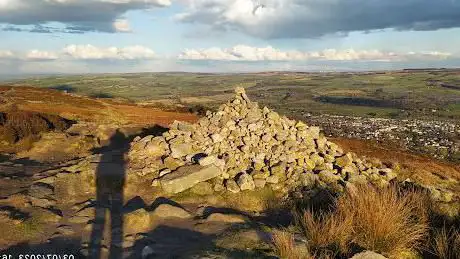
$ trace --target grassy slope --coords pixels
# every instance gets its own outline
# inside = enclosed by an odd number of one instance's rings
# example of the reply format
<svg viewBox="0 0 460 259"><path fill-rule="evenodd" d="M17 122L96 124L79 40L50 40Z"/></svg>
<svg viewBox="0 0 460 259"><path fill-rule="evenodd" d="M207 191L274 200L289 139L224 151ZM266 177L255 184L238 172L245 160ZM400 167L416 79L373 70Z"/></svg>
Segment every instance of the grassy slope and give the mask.
<svg viewBox="0 0 460 259"><path fill-rule="evenodd" d="M56 77L22 80L15 83L50 88L65 89L71 92L90 96L113 97L121 97L137 101L173 99L176 103L195 104L205 104L209 106L214 106L230 95L233 88L238 85L247 86L250 97L263 104L277 109L284 113L294 114L300 111L317 112L324 112L349 115L363 115L376 114L377 116L388 117L397 115L404 116L401 110L410 110L410 116L436 117L460 119L460 90L451 89L429 85L433 81L459 85L460 80L460 72L390 72L386 74L353 74L285 73L241 74L232 75L220 74L158 73L93 75ZM432 108L439 111L432 113Z"/></svg>
<svg viewBox="0 0 460 259"><path fill-rule="evenodd" d="M195 120L196 116L191 114L186 113L170 112L146 106L140 106L123 100L103 99L98 99L76 96L59 92L55 90L39 89L32 87L0 87L0 98L5 101L0 107L0 111L7 110L13 103L22 110L53 114L59 115L68 119L88 121L97 123L132 124L148 125L157 124L166 126L174 120L181 120L186 121Z"/></svg>

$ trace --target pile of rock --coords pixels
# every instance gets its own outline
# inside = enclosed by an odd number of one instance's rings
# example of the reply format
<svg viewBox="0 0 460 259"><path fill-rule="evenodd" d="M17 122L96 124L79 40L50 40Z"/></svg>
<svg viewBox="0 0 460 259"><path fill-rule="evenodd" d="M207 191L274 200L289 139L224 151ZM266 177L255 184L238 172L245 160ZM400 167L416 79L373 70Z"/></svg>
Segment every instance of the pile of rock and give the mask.
<svg viewBox="0 0 460 259"><path fill-rule="evenodd" d="M174 122L169 131L158 137L149 136L135 139L132 143L129 155L129 172L154 179L152 185L159 186L171 193L177 193L193 187L199 183L201 187L220 191L227 190L234 193L269 186L275 190L288 190L301 186L309 187L320 184L341 189L348 183L357 183L372 182L378 185L385 185L396 176L393 172L379 161L361 159L352 153L346 153L337 145L327 140L317 127L309 126L302 122L289 119L265 107L261 109L258 104L249 100L243 88L237 88L235 98L223 105L215 112L209 112L195 124Z"/></svg>

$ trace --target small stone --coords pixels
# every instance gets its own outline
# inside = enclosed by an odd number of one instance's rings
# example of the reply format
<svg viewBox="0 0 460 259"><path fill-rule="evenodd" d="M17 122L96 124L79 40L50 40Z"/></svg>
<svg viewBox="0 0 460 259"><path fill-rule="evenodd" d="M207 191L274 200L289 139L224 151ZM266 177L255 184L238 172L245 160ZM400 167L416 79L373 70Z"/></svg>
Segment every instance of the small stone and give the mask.
<svg viewBox="0 0 460 259"><path fill-rule="evenodd" d="M157 143L150 142L144 149L143 152L145 152L146 155L150 157L160 157L164 155L165 154L165 150L162 146Z"/></svg>
<svg viewBox="0 0 460 259"><path fill-rule="evenodd" d="M184 161L177 159L176 159L172 157L166 157L163 162L165 167L169 168L171 170L175 170L181 166L183 166L185 164Z"/></svg>
<svg viewBox="0 0 460 259"><path fill-rule="evenodd" d="M307 127L307 125L301 121L298 121L295 126L297 128L303 128Z"/></svg>
<svg viewBox="0 0 460 259"><path fill-rule="evenodd" d="M323 170L318 174L320 179L325 182L328 183L335 183L339 180L341 180L341 177L337 175L335 175L333 171L327 170Z"/></svg>
<svg viewBox="0 0 460 259"><path fill-rule="evenodd" d="M237 183L241 190L253 190L255 189L255 185L252 177L246 173L244 173L240 175L237 181Z"/></svg>
<svg viewBox="0 0 460 259"><path fill-rule="evenodd" d="M160 180L158 179L154 179L151 184L152 187L158 187L162 184L160 184Z"/></svg>
<svg viewBox="0 0 460 259"><path fill-rule="evenodd" d="M260 171L256 172L251 175L253 179L265 179L270 176L270 172L268 170L266 171Z"/></svg>
<svg viewBox="0 0 460 259"><path fill-rule="evenodd" d="M350 175L348 179L348 182L355 184L364 185L362 184L367 184L368 182L367 177L363 175Z"/></svg>
<svg viewBox="0 0 460 259"><path fill-rule="evenodd" d="M216 133L216 134L211 135L211 138L214 144L215 143L222 142L224 139L221 134Z"/></svg>
<svg viewBox="0 0 460 259"><path fill-rule="evenodd" d="M176 158L180 158L194 153L192 145L187 143L184 143L180 144L173 144L170 146L171 152L171 157Z"/></svg>
<svg viewBox="0 0 460 259"><path fill-rule="evenodd" d="M266 180L262 179L254 179L254 183L256 188L264 188L266 184Z"/></svg>
<svg viewBox="0 0 460 259"><path fill-rule="evenodd" d="M234 180L230 179L226 181L226 186L227 190L233 193L237 193L241 191L239 186L238 185Z"/></svg>
<svg viewBox="0 0 460 259"><path fill-rule="evenodd" d="M199 164L202 166L207 166L213 164L217 161L217 157L213 155L209 155L211 156L204 157L198 160Z"/></svg>
<svg viewBox="0 0 460 259"><path fill-rule="evenodd" d="M341 157L337 158L336 159L336 163L338 166L343 168L352 164L353 160L352 155L349 153Z"/></svg>
<svg viewBox="0 0 460 259"><path fill-rule="evenodd" d="M216 184L215 184L213 188L215 192L218 192L219 193L225 190L225 186L222 184L218 183Z"/></svg>
<svg viewBox="0 0 460 259"><path fill-rule="evenodd" d="M271 184L275 184L279 183L279 180L277 176L275 175L271 175L273 176L270 176L266 178L266 182Z"/></svg>

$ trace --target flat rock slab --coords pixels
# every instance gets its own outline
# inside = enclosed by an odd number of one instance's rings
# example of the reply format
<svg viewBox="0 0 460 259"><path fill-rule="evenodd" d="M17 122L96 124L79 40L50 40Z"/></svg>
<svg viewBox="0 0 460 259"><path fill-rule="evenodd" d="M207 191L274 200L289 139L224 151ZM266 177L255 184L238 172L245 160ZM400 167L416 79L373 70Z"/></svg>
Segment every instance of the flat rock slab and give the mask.
<svg viewBox="0 0 460 259"><path fill-rule="evenodd" d="M160 182L162 187L166 192L174 194L179 193L188 189L201 182L209 180L218 176L222 174L222 170L214 165L205 166L205 167L198 165L192 165L188 166L184 166L171 173L166 175L162 178Z"/></svg>
<svg viewBox="0 0 460 259"><path fill-rule="evenodd" d="M247 219L246 217L242 215L230 214L217 213L213 213L206 218L206 221L210 222L214 222L233 223L244 223L248 220Z"/></svg>
<svg viewBox="0 0 460 259"><path fill-rule="evenodd" d="M174 206L167 204L161 204L150 214L154 217L165 218L180 218L184 219L185 218L191 218L192 216L190 213L183 209L179 207Z"/></svg>

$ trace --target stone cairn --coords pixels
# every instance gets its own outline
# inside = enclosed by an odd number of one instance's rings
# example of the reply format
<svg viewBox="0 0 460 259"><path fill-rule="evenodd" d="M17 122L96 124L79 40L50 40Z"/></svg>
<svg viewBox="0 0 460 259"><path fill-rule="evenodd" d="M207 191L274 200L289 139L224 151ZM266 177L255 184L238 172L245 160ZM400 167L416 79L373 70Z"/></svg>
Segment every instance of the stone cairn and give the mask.
<svg viewBox="0 0 460 259"><path fill-rule="evenodd" d="M336 144L327 140L317 127L309 126L302 122L289 119L265 107L261 109L256 102L251 102L242 88L237 88L235 98L223 105L215 112L209 112L195 124L174 121L170 130L157 137L149 136L142 138L138 137L132 142L129 154L129 173L152 178L152 186L159 187L169 193L178 193L198 185L216 192L228 191L234 193L268 187L274 190L287 191L300 187L323 186L341 190L349 185L371 182L379 186L387 185L396 175L378 160L361 159L352 153L346 153Z"/></svg>

